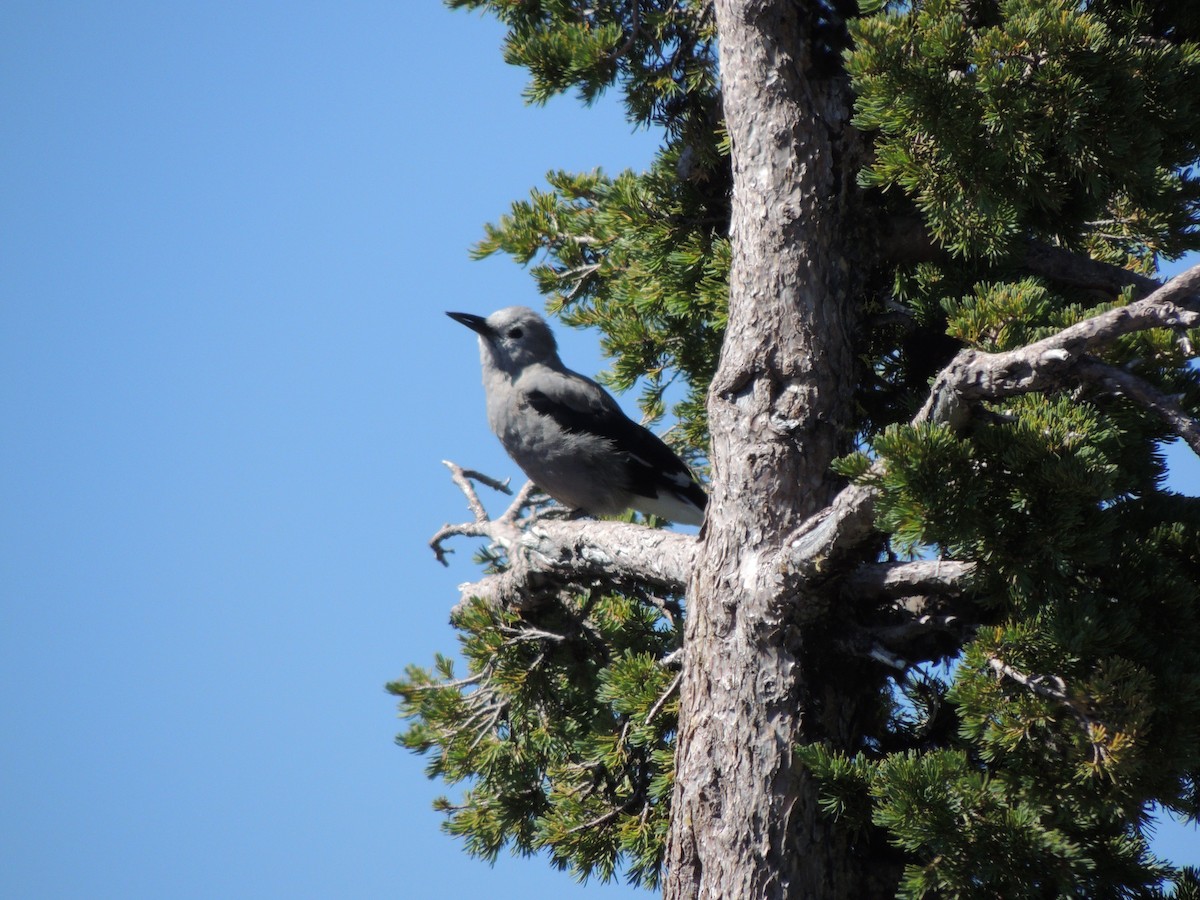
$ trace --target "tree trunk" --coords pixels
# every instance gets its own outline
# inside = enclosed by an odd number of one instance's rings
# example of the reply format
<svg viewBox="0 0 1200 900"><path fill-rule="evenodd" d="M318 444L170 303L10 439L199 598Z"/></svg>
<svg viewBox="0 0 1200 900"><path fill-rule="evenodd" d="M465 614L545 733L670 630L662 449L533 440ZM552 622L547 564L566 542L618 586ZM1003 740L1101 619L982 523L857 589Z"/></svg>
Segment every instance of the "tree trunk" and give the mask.
<svg viewBox="0 0 1200 900"><path fill-rule="evenodd" d="M697 563L689 588L673 819L667 846L665 898L857 898L894 894L896 872L833 829L818 809L816 787L794 761L793 747L820 739L848 749L855 739L855 702L865 685L827 646L827 598L784 587L779 561L787 534L831 501L838 484L829 469L832 458L848 449L854 371L852 302L862 267L855 238L858 137L849 124L851 94L839 66L822 73L817 3L796 0L716 0L724 110L732 139L734 175L729 323L719 367L708 398L713 488Z"/></svg>

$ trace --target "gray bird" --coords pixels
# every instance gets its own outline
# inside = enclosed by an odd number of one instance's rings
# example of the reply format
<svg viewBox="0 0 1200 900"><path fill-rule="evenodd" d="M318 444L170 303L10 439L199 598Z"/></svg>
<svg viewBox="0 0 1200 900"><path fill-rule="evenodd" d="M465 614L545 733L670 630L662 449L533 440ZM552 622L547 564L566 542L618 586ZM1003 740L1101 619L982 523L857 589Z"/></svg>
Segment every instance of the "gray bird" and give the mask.
<svg viewBox="0 0 1200 900"><path fill-rule="evenodd" d="M478 333L489 424L510 456L538 487L564 505L598 516L616 514L631 508L676 522L700 525L708 497L682 461L655 435L626 416L608 393L598 383L565 367L559 358L555 338L544 320L530 308L515 306L502 309L487 317L448 311L450 317Z"/></svg>

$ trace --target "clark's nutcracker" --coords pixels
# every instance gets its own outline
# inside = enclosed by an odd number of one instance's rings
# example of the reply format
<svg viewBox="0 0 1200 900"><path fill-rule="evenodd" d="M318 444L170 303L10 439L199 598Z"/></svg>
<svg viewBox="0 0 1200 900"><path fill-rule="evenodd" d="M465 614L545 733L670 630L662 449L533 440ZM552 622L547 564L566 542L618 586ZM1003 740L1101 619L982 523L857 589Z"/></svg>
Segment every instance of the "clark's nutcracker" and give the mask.
<svg viewBox="0 0 1200 900"><path fill-rule="evenodd" d="M555 338L544 320L530 308L516 306L501 309L487 317L449 311L447 315L478 333L489 424L510 456L538 487L565 505L595 515L617 514L631 508L679 523L701 524L707 496L683 462L659 438L627 417L608 393L598 383L565 367L559 358Z"/></svg>

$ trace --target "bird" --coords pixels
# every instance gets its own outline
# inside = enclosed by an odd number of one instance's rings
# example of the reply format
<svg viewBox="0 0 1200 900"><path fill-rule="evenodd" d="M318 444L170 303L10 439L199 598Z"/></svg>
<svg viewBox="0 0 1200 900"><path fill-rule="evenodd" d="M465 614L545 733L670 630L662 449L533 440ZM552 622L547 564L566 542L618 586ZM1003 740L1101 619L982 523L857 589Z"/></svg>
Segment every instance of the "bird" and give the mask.
<svg viewBox="0 0 1200 900"><path fill-rule="evenodd" d="M701 525L708 496L683 461L657 436L625 415L611 395L595 381L567 368L560 359L554 334L541 316L525 306L509 306L484 317L459 311L445 314L478 334L489 425L511 458L538 487L566 507L594 516L614 515L632 509L678 523Z"/></svg>

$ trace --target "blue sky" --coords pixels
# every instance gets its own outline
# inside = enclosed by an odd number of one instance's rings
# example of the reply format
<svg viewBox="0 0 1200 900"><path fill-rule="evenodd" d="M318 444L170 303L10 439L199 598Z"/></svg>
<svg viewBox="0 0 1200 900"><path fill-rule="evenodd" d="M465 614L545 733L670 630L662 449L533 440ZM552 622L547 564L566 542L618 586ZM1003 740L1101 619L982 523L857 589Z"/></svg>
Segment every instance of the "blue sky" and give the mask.
<svg viewBox="0 0 1200 900"><path fill-rule="evenodd" d="M502 477L519 475L486 429L473 337L441 314L539 302L527 274L507 260L467 261L481 228L554 168L617 170L646 163L656 139L632 132L613 103L585 111L568 97L539 109L522 105L523 72L502 65L496 24L428 2L63 3L10 0L0 7L0 397L4 424L0 478L0 682L7 737L0 752L0 895L19 898L459 897L486 890L490 899L649 896L620 886L581 888L540 860L473 861L440 830L422 760L392 745L399 724L382 684L455 642L446 620L459 583L474 578L466 544L449 570L436 565L425 543L442 523L467 513L439 461L445 457ZM562 333L564 357L583 372L602 368L594 336ZM1200 863L1196 831L1163 828L1165 854ZM1200 494L1200 465L1176 451L1178 489Z"/></svg>

